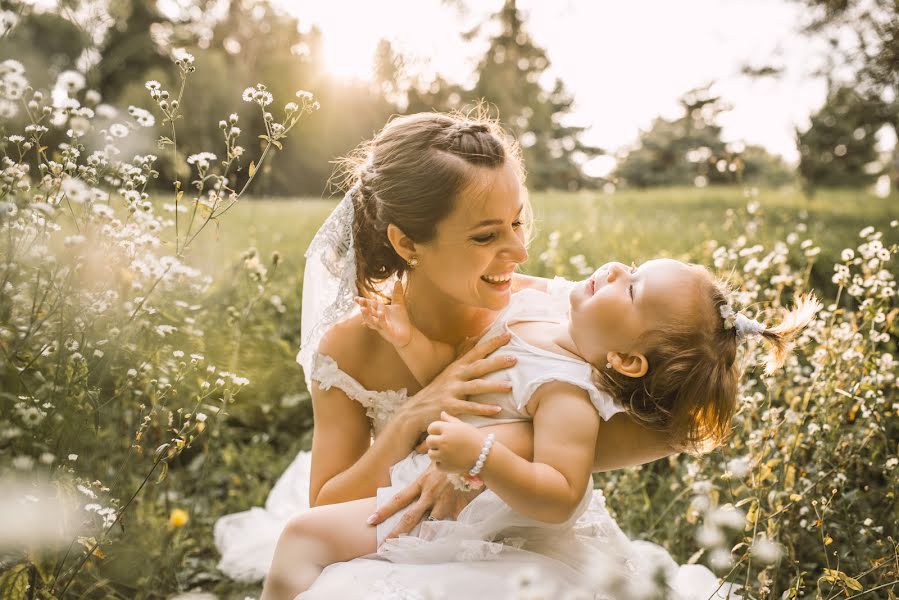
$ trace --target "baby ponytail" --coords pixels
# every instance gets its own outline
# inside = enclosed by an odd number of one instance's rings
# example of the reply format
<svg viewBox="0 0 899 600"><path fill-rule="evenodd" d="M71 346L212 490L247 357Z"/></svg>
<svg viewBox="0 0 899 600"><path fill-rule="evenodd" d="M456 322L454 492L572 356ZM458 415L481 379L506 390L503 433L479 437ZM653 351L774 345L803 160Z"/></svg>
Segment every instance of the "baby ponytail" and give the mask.
<svg viewBox="0 0 899 600"><path fill-rule="evenodd" d="M782 367L787 357L795 345L795 338L801 330L805 328L822 306L812 293L800 297L793 309L787 312L780 323L761 332L761 336L769 346L769 350L765 365L765 373L769 375L778 369Z"/></svg>

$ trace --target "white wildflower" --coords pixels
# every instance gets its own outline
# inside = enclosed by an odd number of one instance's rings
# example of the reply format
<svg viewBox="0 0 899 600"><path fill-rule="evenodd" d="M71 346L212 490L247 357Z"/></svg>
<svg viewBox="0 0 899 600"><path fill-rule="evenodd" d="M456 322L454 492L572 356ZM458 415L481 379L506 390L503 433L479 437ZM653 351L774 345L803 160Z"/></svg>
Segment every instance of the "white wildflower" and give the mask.
<svg viewBox="0 0 899 600"><path fill-rule="evenodd" d="M117 138L122 138L126 137L129 133L129 129L126 125L119 123L113 123L109 128L109 134Z"/></svg>
<svg viewBox="0 0 899 600"><path fill-rule="evenodd" d="M717 571L724 571L730 568L732 564L732 556L730 552L723 548L715 548L709 555L709 563L712 568Z"/></svg>
<svg viewBox="0 0 899 600"><path fill-rule="evenodd" d="M143 127L151 127L156 124L154 115L145 109L133 105L129 105L128 110L132 117L134 117L138 124Z"/></svg>
<svg viewBox="0 0 899 600"><path fill-rule="evenodd" d="M182 62L188 65L192 65L195 61L195 57L183 48L174 48L172 51L172 58L177 62Z"/></svg>
<svg viewBox="0 0 899 600"><path fill-rule="evenodd" d="M249 87L245 89L242 95L242 99L247 102L254 102L264 107L270 104L273 100L272 94L266 91L266 86L260 83L255 86L257 87Z"/></svg>
<svg viewBox="0 0 899 600"><path fill-rule="evenodd" d="M191 155L187 159L188 164L195 165L202 170L208 169L211 161L215 161L217 158L215 154L208 152L200 152L200 153Z"/></svg>
<svg viewBox="0 0 899 600"><path fill-rule="evenodd" d="M774 564L782 557L782 550L780 545L764 537L760 537L753 541L751 548L751 552L752 556L764 564Z"/></svg>
<svg viewBox="0 0 899 600"><path fill-rule="evenodd" d="M26 471L32 469L34 464L34 460L32 457L23 455L21 456L17 456L13 458L12 463L13 467L18 470Z"/></svg>
<svg viewBox="0 0 899 600"><path fill-rule="evenodd" d="M89 488L79 483L76 487L81 493L93 499L98 498L95 492Z"/></svg>
<svg viewBox="0 0 899 600"><path fill-rule="evenodd" d="M750 467L750 463L747 457L739 457L741 458L736 458L729 461L726 466L726 470L732 474L735 478L741 479L749 473Z"/></svg>
<svg viewBox="0 0 899 600"><path fill-rule="evenodd" d="M742 530L746 522L746 516L743 511L732 506L727 505L716 508L711 512L707 519L716 525L736 530Z"/></svg>
<svg viewBox="0 0 899 600"><path fill-rule="evenodd" d="M85 87L86 83L84 75L78 71L70 70L66 70L59 74L54 87L62 89L71 94L79 91Z"/></svg>

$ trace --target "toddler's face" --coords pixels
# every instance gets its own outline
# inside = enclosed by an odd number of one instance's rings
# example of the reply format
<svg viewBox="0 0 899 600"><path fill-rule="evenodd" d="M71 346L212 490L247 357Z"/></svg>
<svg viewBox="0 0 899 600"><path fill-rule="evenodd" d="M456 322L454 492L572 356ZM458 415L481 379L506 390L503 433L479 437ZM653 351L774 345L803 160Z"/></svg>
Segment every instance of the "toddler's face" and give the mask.
<svg viewBox="0 0 899 600"><path fill-rule="evenodd" d="M700 267L688 265L671 259L656 259L644 263L638 267L630 267L618 262L611 262L602 266L589 278L575 285L570 294L570 333L582 357L600 368L606 363L608 353L613 352L628 354L645 353L646 349L636 346L640 336L646 332L663 328L667 320L679 315L688 316L695 306L704 270Z"/></svg>

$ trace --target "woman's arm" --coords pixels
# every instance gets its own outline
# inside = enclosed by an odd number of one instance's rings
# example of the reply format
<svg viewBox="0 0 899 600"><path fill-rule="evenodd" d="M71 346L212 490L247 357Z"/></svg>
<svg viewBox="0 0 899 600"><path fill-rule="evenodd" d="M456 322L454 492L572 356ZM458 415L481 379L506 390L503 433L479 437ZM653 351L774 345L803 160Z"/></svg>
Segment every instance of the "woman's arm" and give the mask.
<svg viewBox="0 0 899 600"><path fill-rule="evenodd" d="M677 453L670 445L664 432L650 429L638 423L626 413L618 413L606 422L601 424L596 444L593 466L593 472L603 472L640 465Z"/></svg>
<svg viewBox="0 0 899 600"><path fill-rule="evenodd" d="M374 496L378 487L389 485L389 468L408 454L418 435L396 421L389 422L384 430L373 442L371 436L371 423L362 406L335 386L325 392L314 382L312 393L314 421L310 483L310 506L332 504Z"/></svg>
<svg viewBox="0 0 899 600"><path fill-rule="evenodd" d="M596 442L592 469L594 473L609 471L641 465L678 453L668 442L666 433L644 427L626 413L618 413L607 421L601 422ZM495 425L483 428L482 431L495 433L497 439L527 461L532 459L534 450L533 430L526 428L523 423L512 423Z"/></svg>
<svg viewBox="0 0 899 600"><path fill-rule="evenodd" d="M439 417L441 410L456 414L495 415L499 407L468 402L466 396L487 393L500 393L508 391L508 382L481 380L484 375L510 366L503 356L484 358L509 341L507 336L498 336L477 346L453 363L430 384L406 401L372 443L369 422L362 406L339 389L322 390L317 384L313 385L312 395L314 416L312 471L310 478L310 505L330 504L374 496L378 488L389 483L389 468L411 452L419 436L431 421ZM351 341L345 330L329 332L321 342L320 351L339 360L344 354L343 346Z"/></svg>

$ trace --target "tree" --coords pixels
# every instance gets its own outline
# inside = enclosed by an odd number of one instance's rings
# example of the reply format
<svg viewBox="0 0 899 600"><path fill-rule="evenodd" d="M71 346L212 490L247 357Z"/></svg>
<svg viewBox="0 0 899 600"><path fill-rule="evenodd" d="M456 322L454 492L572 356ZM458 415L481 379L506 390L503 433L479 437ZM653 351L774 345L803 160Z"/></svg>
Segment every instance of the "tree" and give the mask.
<svg viewBox="0 0 899 600"><path fill-rule="evenodd" d="M869 165L874 164L878 157L875 135L884 122L884 104L875 98L866 98L856 91L847 87L840 87L830 93L823 107L811 116L811 126L805 131L797 131L797 143L800 153L799 171L807 191L811 194L819 186L861 186L872 182L878 173L870 170Z"/></svg>
<svg viewBox="0 0 899 600"><path fill-rule="evenodd" d="M780 157L772 155L762 147L739 143L727 144L721 139L721 127L717 124L718 116L729 108L720 96L713 95L709 85L689 91L679 100L684 114L673 121L658 117L649 129L641 134L638 144L620 160L612 177L628 185L639 187L674 185L701 185L746 182L776 186L790 181L793 177L789 168Z"/></svg>
<svg viewBox="0 0 899 600"><path fill-rule="evenodd" d="M473 88L465 95L473 101L483 99L493 105L497 114L521 144L529 175L529 185L536 189L554 188L575 189L591 183L591 179L581 172L580 164L602 153L601 149L584 144L580 139L585 127L571 125L568 120L574 100L557 78L550 89L546 89L540 84L550 63L544 50L536 46L524 27L523 17L514 0L506 0L501 10L491 18L499 30L489 41L488 49L477 67L477 80Z"/></svg>
<svg viewBox="0 0 899 600"><path fill-rule="evenodd" d="M275 97L287 102L298 88L312 91L323 107L308 118L290 145L269 158L258 175L254 193L275 195L322 194L332 173L334 159L346 153L381 127L396 108L389 97L395 90L385 83L343 82L331 77L323 67L320 30L301 31L297 18L284 13L269 0L233 0L224 4L211 0L200 0L192 4L165 3L166 11L154 0L117 0L111 5L106 22L95 26L80 17L89 10L91 2L69 1L40 13L25 7L22 18L10 34L0 38L0 54L21 57L35 87L50 87L60 71L75 68L79 57L86 51L98 52L100 60L85 71L88 87L76 93L79 100L93 107L86 99L88 89L99 92L103 102L119 109L119 119L127 119L127 106L149 107L150 101L143 82L156 79L175 96L181 84L171 69L169 55L175 47L183 47L196 56L197 71L190 79L181 102L186 114L209 115L209 119L177 120L178 154L182 156L222 147L222 134L215 124L232 113L239 113L244 131L264 129L259 108L241 101L242 90L258 83L266 84ZM176 173L170 150L160 151L155 145L155 135L172 135L159 119L154 130L142 130L132 138L144 152L158 155L157 169L162 174L154 183L170 191ZM259 141L242 134L239 142L252 157ZM268 111L278 114L284 106L269 106ZM52 147L61 140L47 139ZM389 69L381 74L390 79Z"/></svg>
<svg viewBox="0 0 899 600"><path fill-rule="evenodd" d="M628 185L640 187L667 185L686 185L729 182L734 180L737 163L731 160L721 139L721 128L716 123L718 115L727 109L721 98L710 93L710 85L690 91L679 100L683 111L682 117L672 120L657 118L649 129L641 134L638 144L620 161L613 175Z"/></svg>
<svg viewBox="0 0 899 600"><path fill-rule="evenodd" d="M870 115L872 125L892 127L894 132L899 136L899 2L892 0L801 0L810 10L803 13L808 16L803 30L809 35L826 37L831 48L828 78L829 97L833 97L840 87L851 87L869 102L879 103L878 110ZM894 159L888 158L892 165L889 170L895 184L899 186L899 166ZM839 77L839 73L851 73L850 77Z"/></svg>

